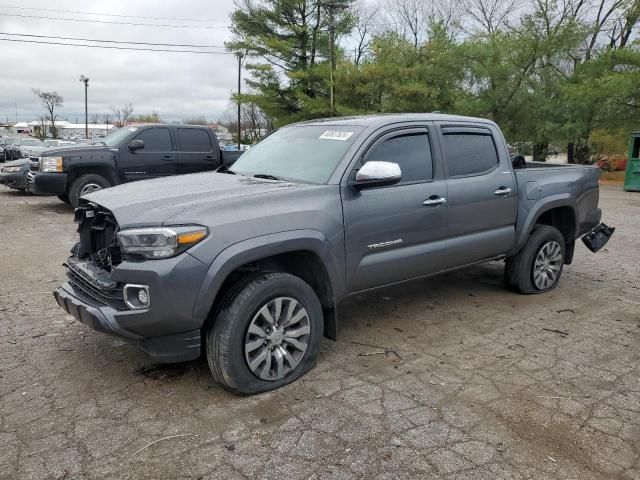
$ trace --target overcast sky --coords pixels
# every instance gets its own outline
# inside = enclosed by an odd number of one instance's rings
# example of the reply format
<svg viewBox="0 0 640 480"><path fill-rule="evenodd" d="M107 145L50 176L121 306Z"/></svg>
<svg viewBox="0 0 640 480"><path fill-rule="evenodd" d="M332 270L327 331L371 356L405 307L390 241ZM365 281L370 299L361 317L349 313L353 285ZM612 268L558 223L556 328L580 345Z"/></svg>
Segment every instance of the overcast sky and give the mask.
<svg viewBox="0 0 640 480"><path fill-rule="evenodd" d="M7 42L0 40L0 121L15 121L17 104L18 119L22 121L36 120L44 113L32 88L59 92L64 98L64 105L58 113L69 121L84 120L84 88L79 78L82 73L89 78L89 114L109 114L111 105L134 104L134 114L150 113L154 109L164 120L178 120L186 118L204 116L208 119L216 119L230 107L229 97L237 85L237 60L232 55L214 55L144 52ZM0 32L126 41L212 45L222 46L230 38L227 28L195 28L199 26L223 27L229 24L229 15L233 9L233 0L120 0L98 1L63 0L50 1L36 0L0 0ZM28 15L119 22L189 25L193 28L174 28L66 21L23 17ZM164 20L54 12L47 9L103 13L132 16L200 19L208 22ZM48 41L40 38L21 37L26 40ZM67 40L51 40L60 42L75 43ZM4 35L0 38L18 38ZM210 50L225 51L219 48Z"/></svg>

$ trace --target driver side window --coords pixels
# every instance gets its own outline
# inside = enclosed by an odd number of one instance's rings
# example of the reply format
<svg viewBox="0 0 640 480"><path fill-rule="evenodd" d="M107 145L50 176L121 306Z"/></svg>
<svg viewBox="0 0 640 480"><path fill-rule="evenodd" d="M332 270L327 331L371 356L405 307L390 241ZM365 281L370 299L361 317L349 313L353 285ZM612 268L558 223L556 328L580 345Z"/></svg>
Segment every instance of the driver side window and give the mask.
<svg viewBox="0 0 640 480"><path fill-rule="evenodd" d="M401 184L429 181L433 178L433 165L428 134L426 133L418 133L402 134L384 141L373 148L366 156L366 161L383 161L399 164L402 174Z"/></svg>
<svg viewBox="0 0 640 480"><path fill-rule="evenodd" d="M156 127L145 130L135 137L136 140L142 140L144 143L144 149L141 151L148 152L169 152L173 150L170 132L168 128Z"/></svg>

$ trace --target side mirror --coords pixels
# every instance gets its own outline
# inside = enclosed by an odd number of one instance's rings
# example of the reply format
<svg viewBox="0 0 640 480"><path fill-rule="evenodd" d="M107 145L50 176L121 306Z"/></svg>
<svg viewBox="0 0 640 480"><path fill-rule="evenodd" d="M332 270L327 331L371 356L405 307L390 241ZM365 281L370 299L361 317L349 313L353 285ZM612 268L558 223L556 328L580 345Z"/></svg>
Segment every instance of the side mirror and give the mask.
<svg viewBox="0 0 640 480"><path fill-rule="evenodd" d="M398 164L390 162L378 161L368 161L356 172L355 179L349 184L359 189L371 186L388 186L398 183L401 179L401 170Z"/></svg>
<svg viewBox="0 0 640 480"><path fill-rule="evenodd" d="M514 169L522 169L526 168L526 162L524 156L520 155L513 155L511 158L512 165Z"/></svg>
<svg viewBox="0 0 640 480"><path fill-rule="evenodd" d="M143 140L137 139L132 141L127 145L128 150L131 152L135 152L136 150L143 149L145 145Z"/></svg>

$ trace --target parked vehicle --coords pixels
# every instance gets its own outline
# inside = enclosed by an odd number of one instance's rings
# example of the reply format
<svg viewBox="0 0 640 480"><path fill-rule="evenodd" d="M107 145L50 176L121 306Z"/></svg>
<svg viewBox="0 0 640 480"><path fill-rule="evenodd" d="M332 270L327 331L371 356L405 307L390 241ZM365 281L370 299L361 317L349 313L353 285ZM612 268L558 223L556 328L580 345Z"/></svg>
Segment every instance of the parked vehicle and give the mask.
<svg viewBox="0 0 640 480"><path fill-rule="evenodd" d="M19 146L16 142L20 141L16 138L10 137L4 137L0 139L0 162L15 160L20 158L21 154Z"/></svg>
<svg viewBox="0 0 640 480"><path fill-rule="evenodd" d="M27 175L29 171L31 163L29 159L21 159L7 162L0 167L0 184L13 189L24 191L27 189Z"/></svg>
<svg viewBox="0 0 640 480"><path fill-rule="evenodd" d="M44 141L44 145L48 148L53 148L69 146L77 145L77 143L73 141L57 139L48 139Z"/></svg>
<svg viewBox="0 0 640 480"><path fill-rule="evenodd" d="M545 293L557 287L564 266L572 263L575 240L590 232L602 247L612 232L600 224L598 167L527 164L525 169L513 169L502 132L492 121L435 114L405 114L314 121L281 128L244 154L226 173L207 173L121 186L87 195L76 212L80 240L67 262L68 280L54 292L59 305L86 325L132 342L157 360L169 362L194 359L204 352L214 377L231 391L251 394L274 389L295 380L316 365L322 335L337 338L339 301L358 293L491 260L505 259L506 286L523 294Z"/></svg>
<svg viewBox="0 0 640 480"><path fill-rule="evenodd" d="M38 165L29 173L29 190L37 194L53 194L77 207L81 196L91 192L132 181L213 170L224 164L230 166L243 152L221 152L215 135L211 129L201 126L152 124L148 125L123 128L114 132L97 145L76 146L69 148L51 149L41 155Z"/></svg>
<svg viewBox="0 0 640 480"><path fill-rule="evenodd" d="M48 148L41 140L33 138L20 138L19 142L21 157L19 158L28 158L34 156L38 156Z"/></svg>

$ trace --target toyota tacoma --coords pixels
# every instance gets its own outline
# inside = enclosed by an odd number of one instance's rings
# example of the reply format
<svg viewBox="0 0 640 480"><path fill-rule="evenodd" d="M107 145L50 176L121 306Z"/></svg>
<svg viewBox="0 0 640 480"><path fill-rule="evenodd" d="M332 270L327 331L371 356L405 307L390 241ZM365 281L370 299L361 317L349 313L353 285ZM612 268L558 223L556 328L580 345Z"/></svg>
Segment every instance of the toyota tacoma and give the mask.
<svg viewBox="0 0 640 480"><path fill-rule="evenodd" d="M401 114L321 120L291 125L276 131L242 156L233 166L214 172L147 181L92 193L83 198L75 214L80 238L66 264L69 279L54 292L58 305L91 328L123 338L159 361L186 361L205 355L214 377L229 390L250 395L280 387L300 377L316 364L322 335L336 339L340 300L361 292L493 260L505 260L505 285L522 294L546 293L558 286L564 266L571 264L577 239L582 238L594 252L606 242L614 230L600 223L598 167L525 163L522 157L511 160L503 134L493 122L481 119L437 114Z"/></svg>

